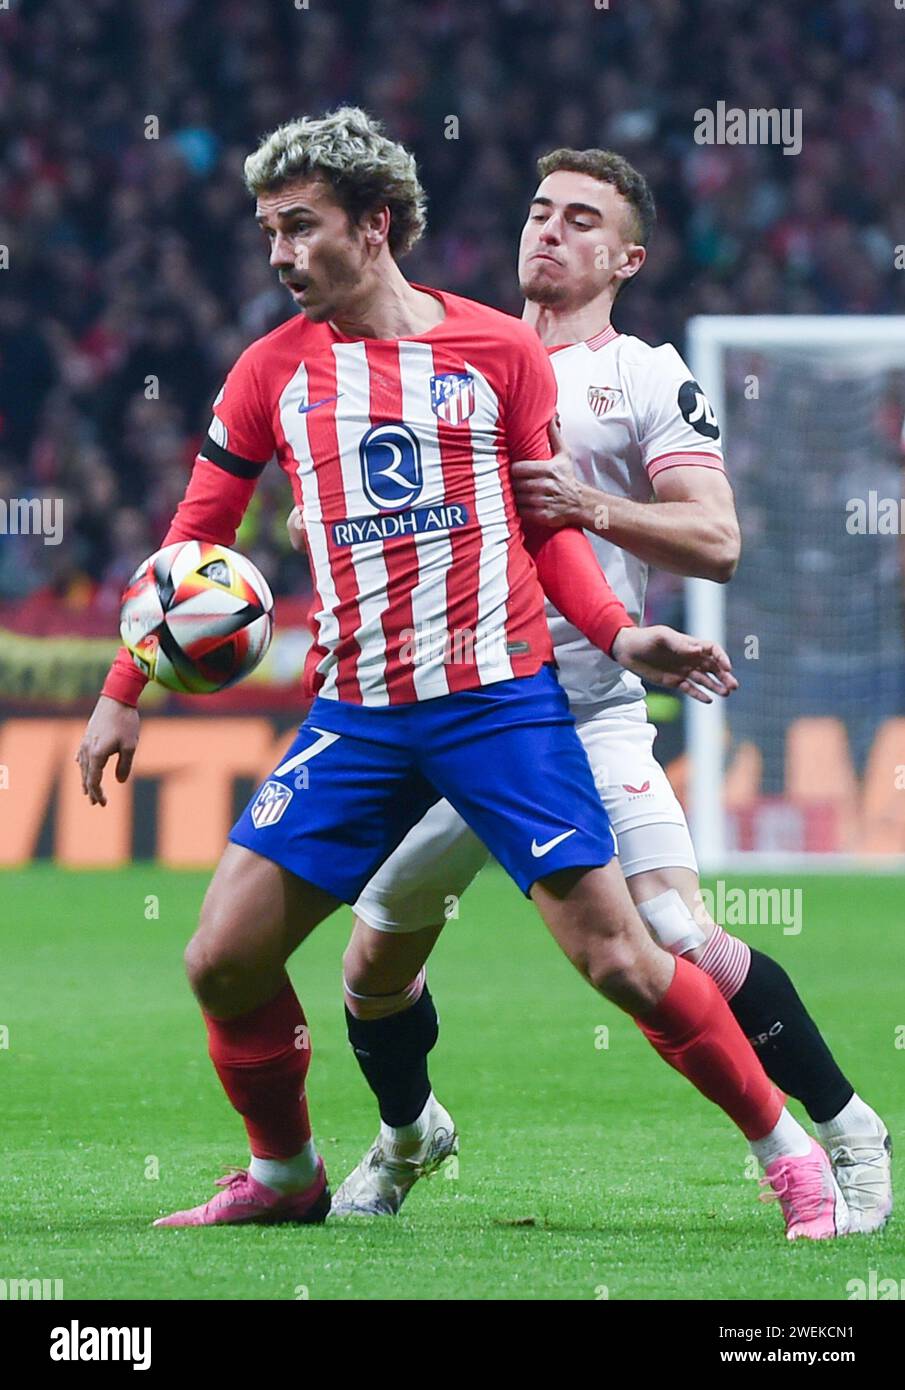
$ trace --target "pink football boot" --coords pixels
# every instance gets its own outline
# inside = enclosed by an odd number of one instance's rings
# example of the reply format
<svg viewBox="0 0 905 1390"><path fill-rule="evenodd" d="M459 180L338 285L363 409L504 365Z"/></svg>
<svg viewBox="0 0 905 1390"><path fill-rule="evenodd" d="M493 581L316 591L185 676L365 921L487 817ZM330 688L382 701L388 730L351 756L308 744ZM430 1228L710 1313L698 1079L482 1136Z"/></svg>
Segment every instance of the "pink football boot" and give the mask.
<svg viewBox="0 0 905 1390"><path fill-rule="evenodd" d="M818 1143L812 1139L810 1153L797 1157L783 1157L775 1160L767 1166L760 1185L773 1189L761 1195L761 1201L779 1200L783 1212L788 1240L805 1239L818 1240L832 1238L846 1233L849 1225L849 1213L844 1197L835 1180L828 1156Z"/></svg>
<svg viewBox="0 0 905 1390"><path fill-rule="evenodd" d="M315 1224L324 1222L330 1210L331 1198L322 1161L320 1161L318 1175L314 1182L302 1192L285 1195L261 1184L245 1170L237 1170L218 1180L216 1184L221 1190L204 1204L154 1220L154 1226L178 1227L244 1223L287 1223Z"/></svg>

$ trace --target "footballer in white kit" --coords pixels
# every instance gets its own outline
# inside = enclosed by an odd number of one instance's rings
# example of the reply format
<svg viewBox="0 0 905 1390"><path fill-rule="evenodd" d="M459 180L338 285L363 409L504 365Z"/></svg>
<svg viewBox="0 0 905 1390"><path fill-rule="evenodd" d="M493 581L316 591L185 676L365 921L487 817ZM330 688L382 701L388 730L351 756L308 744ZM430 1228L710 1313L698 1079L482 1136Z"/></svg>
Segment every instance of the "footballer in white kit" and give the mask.
<svg viewBox="0 0 905 1390"><path fill-rule="evenodd" d="M741 545L731 489L726 479L718 425L704 393L678 352L670 345L655 347L615 330L609 318L617 293L643 266L656 212L645 179L616 153L557 149L538 161L539 180L521 237L518 275L526 302L524 315L549 350L556 378L562 446L551 461L513 463L512 473L520 515L534 524L582 526L613 589L636 622L642 619L649 565L725 583L735 571ZM701 904L695 855L684 813L653 751L656 730L647 719L642 682L597 650L547 602L547 612L558 670L617 843L619 862L638 911L661 946L692 961L715 981L774 1082L806 1107L850 1210L852 1231L869 1232L884 1226L892 1207L889 1136L881 1119L844 1076L783 967L712 921ZM375 1143L333 1198L333 1214L395 1214L415 1181L456 1149L455 1125L430 1088L426 1059L438 1036L437 1013L425 981L424 963L450 911L488 857L485 848L447 802L439 801L420 820L368 883L355 904L356 922L343 964L349 1041L379 1105L382 1127ZM534 843L531 852L540 859L554 846Z"/></svg>
<svg viewBox="0 0 905 1390"><path fill-rule="evenodd" d="M553 349L550 357L557 378L560 431L579 478L594 488L645 503L653 498L656 478L675 466L724 470L718 431L710 406L679 354L669 345L656 348L608 328L586 341ZM698 871L684 812L653 750L656 728L648 721L642 682L596 648L548 603L547 612L558 670L616 837L624 877L675 865ZM442 922L451 896L459 897L488 858L486 849L448 803L442 800L427 813L370 881L355 905L356 914L376 931L411 932ZM594 531L587 534L610 583L634 620L642 621L649 565ZM683 913L675 919L674 928L703 945L704 933Z"/></svg>

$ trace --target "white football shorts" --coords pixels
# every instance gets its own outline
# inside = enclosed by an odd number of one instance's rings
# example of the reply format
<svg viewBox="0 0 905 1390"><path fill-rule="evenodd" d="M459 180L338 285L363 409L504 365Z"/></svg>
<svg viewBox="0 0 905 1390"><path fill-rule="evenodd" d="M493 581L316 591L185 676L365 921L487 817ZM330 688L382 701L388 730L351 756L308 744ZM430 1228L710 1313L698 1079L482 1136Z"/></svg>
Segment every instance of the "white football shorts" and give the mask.
<svg viewBox="0 0 905 1390"><path fill-rule="evenodd" d="M659 868L684 867L697 873L697 864L685 815L664 771L652 753L657 729L648 721L643 700L627 705L604 708L577 723L577 731L586 750L597 787L608 814L617 841L619 862L625 877ZM430 808L368 882L354 905L355 914L374 929L394 933L405 933L440 924L455 913L455 905L489 857L486 848L447 801L441 800Z"/></svg>

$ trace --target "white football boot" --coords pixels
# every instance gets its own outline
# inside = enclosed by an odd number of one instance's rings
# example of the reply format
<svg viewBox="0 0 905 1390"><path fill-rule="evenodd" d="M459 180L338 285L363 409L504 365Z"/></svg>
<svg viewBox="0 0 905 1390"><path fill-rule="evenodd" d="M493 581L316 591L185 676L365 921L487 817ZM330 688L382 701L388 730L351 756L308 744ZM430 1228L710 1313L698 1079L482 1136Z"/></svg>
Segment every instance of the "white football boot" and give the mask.
<svg viewBox="0 0 905 1390"><path fill-rule="evenodd" d="M375 1215L392 1216L398 1213L408 1193L417 1180L433 1173L451 1156L458 1152L458 1138L452 1117L432 1095L426 1108L427 1131L424 1138L394 1143L381 1133L358 1165L346 1178L333 1196L330 1216Z"/></svg>
<svg viewBox="0 0 905 1390"><path fill-rule="evenodd" d="M881 1132L870 1135L841 1135L825 1141L836 1181L844 1196L850 1212L849 1234L878 1232L886 1225L893 1207L891 1168L892 1140L881 1122Z"/></svg>

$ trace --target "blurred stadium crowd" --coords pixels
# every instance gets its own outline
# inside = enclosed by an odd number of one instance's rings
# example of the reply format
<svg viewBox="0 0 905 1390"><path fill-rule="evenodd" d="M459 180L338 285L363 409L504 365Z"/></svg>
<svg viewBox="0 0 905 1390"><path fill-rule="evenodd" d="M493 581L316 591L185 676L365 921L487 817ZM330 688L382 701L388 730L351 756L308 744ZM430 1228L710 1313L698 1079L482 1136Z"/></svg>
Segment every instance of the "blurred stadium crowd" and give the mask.
<svg viewBox="0 0 905 1390"><path fill-rule="evenodd" d="M128 572L158 544L182 490L216 390L243 345L295 312L271 273L242 182L242 160L263 133L287 117L352 101L365 105L416 151L429 198L430 234L405 263L407 274L519 312L514 253L537 154L558 144L612 146L632 159L652 181L661 217L647 268L617 306L617 327L659 341L681 343L691 313L905 312L903 273L895 268L895 246L905 238L905 12L863 0L611 0L610 10L589 0L305 0L216 0L81 0L76 6L14 0L0 14L0 244L10 247L0 311L0 498L63 497L65 538L57 548L12 535L0 539L0 596L34 632L52 612L89 612L109 632ZM802 107L804 145L795 158L774 147L701 146L694 141L694 112L722 100L732 107ZM277 470L260 487L241 542L280 592L299 592L308 578L284 539L289 497Z"/></svg>

